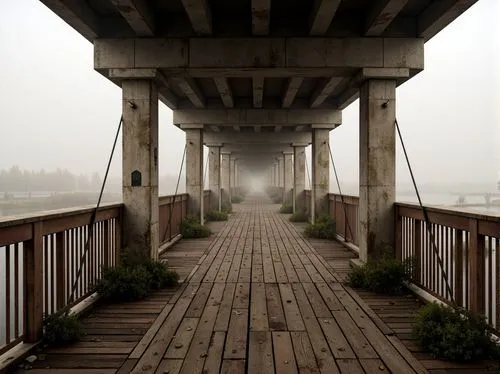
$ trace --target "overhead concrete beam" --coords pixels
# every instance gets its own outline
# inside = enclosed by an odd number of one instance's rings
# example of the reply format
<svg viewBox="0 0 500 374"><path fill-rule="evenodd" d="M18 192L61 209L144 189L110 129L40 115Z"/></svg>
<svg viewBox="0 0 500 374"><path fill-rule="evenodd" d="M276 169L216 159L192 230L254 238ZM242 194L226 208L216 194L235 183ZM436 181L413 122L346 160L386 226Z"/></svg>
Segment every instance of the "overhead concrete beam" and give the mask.
<svg viewBox="0 0 500 374"><path fill-rule="evenodd" d="M81 34L88 40L93 41L100 34L100 26L97 14L89 6L87 2L81 1L72 1L70 2L62 0L39 0L44 4L58 16Z"/></svg>
<svg viewBox="0 0 500 374"><path fill-rule="evenodd" d="M209 5L207 0L182 0L182 3L187 14L189 18L193 29L197 34L204 35L208 35L212 34L212 17Z"/></svg>
<svg viewBox="0 0 500 374"><path fill-rule="evenodd" d="M341 0L315 0L312 13L310 19L310 35L324 35L327 31L340 4Z"/></svg>
<svg viewBox="0 0 500 374"><path fill-rule="evenodd" d="M154 18L145 0L111 0L122 16L138 36L153 36L155 27L154 22Z"/></svg>
<svg viewBox="0 0 500 374"><path fill-rule="evenodd" d="M97 39L94 44L94 65L96 69L123 68L157 68L164 69L169 77L176 76L208 77L225 76L257 76L258 71L271 77L287 76L343 76L351 69L368 67L387 68L407 68L421 71L424 67L424 40L419 38L339 38L327 37L309 38L263 37L261 38L179 38L157 39Z"/></svg>
<svg viewBox="0 0 500 374"><path fill-rule="evenodd" d="M283 108L289 108L293 102L298 92L303 81L303 77L293 77L288 79L287 85L283 96L282 105Z"/></svg>
<svg viewBox="0 0 500 374"><path fill-rule="evenodd" d="M264 77L255 77L252 79L253 93L253 106L256 108L260 108L262 107L262 103L264 90Z"/></svg>
<svg viewBox="0 0 500 374"><path fill-rule="evenodd" d="M169 82L177 85L181 89L191 102L196 108L204 108L206 100L202 92L196 83L193 78L186 77L186 78L177 77L169 78Z"/></svg>
<svg viewBox="0 0 500 374"><path fill-rule="evenodd" d="M337 125L341 123L341 111L329 109L180 109L173 112L173 123L177 125L208 125L231 126L238 125L242 126L271 125L293 126L298 125L308 125L313 123L324 124Z"/></svg>
<svg viewBox="0 0 500 374"><path fill-rule="evenodd" d="M252 31L253 35L257 35L262 36L269 34L270 10L271 4L271 0L252 0Z"/></svg>
<svg viewBox="0 0 500 374"><path fill-rule="evenodd" d="M217 77L219 78L214 78L214 82L216 86L222 101L225 106L229 108L233 108L234 106L234 101L232 91L228 81L227 78L223 77Z"/></svg>
<svg viewBox="0 0 500 374"><path fill-rule="evenodd" d="M210 127L213 132L220 132L220 128L218 126L212 125Z"/></svg>
<svg viewBox="0 0 500 374"><path fill-rule="evenodd" d="M204 132L204 139L207 145L210 144L239 144L250 145L267 144L265 145L274 144L310 144L312 140L311 132L292 132L270 133L257 133L250 136L245 133L233 133L221 132L217 133L209 132Z"/></svg>
<svg viewBox="0 0 500 374"><path fill-rule="evenodd" d="M326 78L321 82L320 82L311 96L310 101L310 107L313 108L320 106L330 95L339 85L345 78L339 77L332 77L330 78Z"/></svg>
<svg viewBox="0 0 500 374"><path fill-rule="evenodd" d="M275 126L274 129L275 132L281 132L282 128L282 126Z"/></svg>
<svg viewBox="0 0 500 374"><path fill-rule="evenodd" d="M377 0L373 6L366 20L366 27L365 36L377 36L381 35L403 8L407 4L408 0Z"/></svg>
<svg viewBox="0 0 500 374"><path fill-rule="evenodd" d="M253 129L254 127L254 132L256 133L260 133L261 131L261 126L254 126Z"/></svg>
<svg viewBox="0 0 500 374"><path fill-rule="evenodd" d="M430 39L469 8L477 2L477 0L442 0L438 1L434 1L419 15L417 23L417 35L426 41Z"/></svg>
<svg viewBox="0 0 500 374"><path fill-rule="evenodd" d="M241 131L240 126L233 126L233 129L238 132L240 132Z"/></svg>

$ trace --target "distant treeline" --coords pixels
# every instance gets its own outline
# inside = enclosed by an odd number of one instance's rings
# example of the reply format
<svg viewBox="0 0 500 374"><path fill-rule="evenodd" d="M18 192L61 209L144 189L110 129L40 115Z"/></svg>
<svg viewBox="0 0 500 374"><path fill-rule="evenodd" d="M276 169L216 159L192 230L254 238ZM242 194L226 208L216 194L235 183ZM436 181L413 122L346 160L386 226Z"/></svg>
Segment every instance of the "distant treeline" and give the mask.
<svg viewBox="0 0 500 374"><path fill-rule="evenodd" d="M17 166L13 166L8 170L0 169L0 192L8 193L15 192L48 191L46 192L76 191L96 191L100 189L102 180L97 171L90 175L82 174L77 175L72 173L66 169L59 168L54 171L47 171L43 169L37 171L31 170L22 170Z"/></svg>

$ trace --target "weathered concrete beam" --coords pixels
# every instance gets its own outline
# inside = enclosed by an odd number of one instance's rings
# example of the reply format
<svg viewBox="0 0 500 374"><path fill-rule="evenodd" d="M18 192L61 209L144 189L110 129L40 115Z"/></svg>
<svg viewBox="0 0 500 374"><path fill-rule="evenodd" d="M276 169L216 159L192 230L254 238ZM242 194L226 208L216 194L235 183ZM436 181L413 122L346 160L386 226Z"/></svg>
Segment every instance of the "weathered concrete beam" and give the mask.
<svg viewBox="0 0 500 374"><path fill-rule="evenodd" d="M252 79L253 93L253 106L256 108L260 108L262 107L262 103L264 90L264 77L255 77Z"/></svg>
<svg viewBox="0 0 500 374"><path fill-rule="evenodd" d="M274 128L274 132L281 132L282 128L282 126L275 126Z"/></svg>
<svg viewBox="0 0 500 374"><path fill-rule="evenodd" d="M311 14L310 23L310 35L324 35L327 31L340 4L341 0L315 0L313 10Z"/></svg>
<svg viewBox="0 0 500 374"><path fill-rule="evenodd" d="M279 37L263 37L261 38L178 38L156 39L97 39L94 44L94 65L96 69L123 68L158 68L165 69L169 76L182 75L211 77L218 76L255 76L256 71L268 71L270 78L285 73L289 76L322 76L333 76L346 75L346 69L370 67L391 68L407 68L415 70L422 70L424 66L424 40L419 38L339 38L329 37L307 38Z"/></svg>
<svg viewBox="0 0 500 374"><path fill-rule="evenodd" d="M408 0L377 0L373 6L366 20L366 28L365 35L370 36L377 36L381 35L390 24L404 7L407 4Z"/></svg>
<svg viewBox="0 0 500 374"><path fill-rule="evenodd" d="M208 35L212 33L212 17L210 9L207 0L182 0L182 3L189 18L194 31L198 34L203 35Z"/></svg>
<svg viewBox="0 0 500 374"><path fill-rule="evenodd" d="M86 38L91 41L95 39L100 34L100 26L97 14L89 6L87 2L81 1L75 1L69 2L61 0L39 0L44 4L62 19Z"/></svg>
<svg viewBox="0 0 500 374"><path fill-rule="evenodd" d="M262 156L271 154L275 155L282 156L283 152L289 152L293 151L293 147L290 145L277 144L272 146L268 145L259 145L245 146L234 144L224 144L222 151L229 152L233 155L237 155L254 156L262 157Z"/></svg>
<svg viewBox="0 0 500 374"><path fill-rule="evenodd" d="M111 0L122 16L138 36L153 36L155 27L153 14L152 14L148 5L145 0Z"/></svg>
<svg viewBox="0 0 500 374"><path fill-rule="evenodd" d="M271 0L252 0L252 33L259 36L268 35L269 33L270 9L271 4Z"/></svg>
<svg viewBox="0 0 500 374"><path fill-rule="evenodd" d="M303 77L293 77L288 79L287 85L283 96L282 105L283 108L289 108L293 102L298 92L303 81Z"/></svg>
<svg viewBox="0 0 500 374"><path fill-rule="evenodd" d="M417 35L425 39L425 41L430 39L469 8L477 2L477 0L441 0L439 1L433 1L419 16L417 24Z"/></svg>
<svg viewBox="0 0 500 374"><path fill-rule="evenodd" d="M233 108L234 106L234 101L232 91L228 81L227 78L223 77L217 77L219 78L214 78L214 82L216 86L222 101L225 106L229 108Z"/></svg>
<svg viewBox="0 0 500 374"><path fill-rule="evenodd" d="M245 133L233 133L221 132L217 133L209 132L204 132L204 139L207 145L210 144L240 144L251 145L264 144L268 145L273 144L284 144L288 145L293 143L310 144L312 140L311 132L292 132L270 133L255 133L250 136Z"/></svg>
<svg viewBox="0 0 500 374"><path fill-rule="evenodd" d="M340 77L332 77L330 78L326 78L321 82L320 82L311 96L310 101L310 107L313 108L320 106L340 84L343 82L344 78Z"/></svg>
<svg viewBox="0 0 500 374"><path fill-rule="evenodd" d="M272 125L293 126L297 125L322 124L337 125L341 124L341 111L328 109L185 109L173 111L173 123L179 126L184 125L208 125L231 126L237 125L244 126Z"/></svg>
<svg viewBox="0 0 500 374"><path fill-rule="evenodd" d="M238 132L242 131L241 130L240 126L235 126L237 125L233 126L233 129Z"/></svg>
<svg viewBox="0 0 500 374"><path fill-rule="evenodd" d="M202 92L196 83L193 78L185 77L187 78L175 77L169 79L170 84L176 84L184 93L196 108L204 108L206 100Z"/></svg>

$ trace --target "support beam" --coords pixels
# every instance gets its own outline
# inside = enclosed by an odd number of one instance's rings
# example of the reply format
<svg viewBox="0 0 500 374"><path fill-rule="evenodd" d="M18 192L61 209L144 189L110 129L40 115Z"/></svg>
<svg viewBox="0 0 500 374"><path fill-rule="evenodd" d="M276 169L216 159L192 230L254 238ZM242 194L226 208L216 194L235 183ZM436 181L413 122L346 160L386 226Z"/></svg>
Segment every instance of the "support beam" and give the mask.
<svg viewBox="0 0 500 374"><path fill-rule="evenodd" d="M218 133L212 133L208 132L204 134L204 139L206 144L221 143L225 145L230 144L238 144L244 146L248 146L248 148L261 145L269 148L273 145L286 145L288 146L292 143L303 143L310 144L312 139L310 132L293 132L271 133L265 133L251 134L251 136L247 133L222 132Z"/></svg>
<svg viewBox="0 0 500 374"><path fill-rule="evenodd" d="M223 77L217 77L219 78L214 78L214 82L216 86L222 101L226 108L233 108L234 106L234 100L233 96L232 91L227 78Z"/></svg>
<svg viewBox="0 0 500 374"><path fill-rule="evenodd" d="M260 133L261 131L261 126L257 125L252 127L254 128L254 131L256 133Z"/></svg>
<svg viewBox="0 0 500 374"><path fill-rule="evenodd" d="M305 145L294 145L294 178L293 197L293 201L294 213L299 212L297 213L305 212L306 208L305 201L305 168L306 166Z"/></svg>
<svg viewBox="0 0 500 374"><path fill-rule="evenodd" d="M210 129L214 132L220 132L220 128L218 126L212 125L211 124Z"/></svg>
<svg viewBox="0 0 500 374"><path fill-rule="evenodd" d="M181 109L173 112L173 123L179 126L188 125L207 125L230 126L238 125L243 126L269 126L269 124L287 126L318 124L331 125L332 129L341 123L341 112L336 110L328 109Z"/></svg>
<svg viewBox="0 0 500 374"><path fill-rule="evenodd" d="M225 205L230 203L230 152L221 152L221 178L222 198L222 204Z"/></svg>
<svg viewBox="0 0 500 374"><path fill-rule="evenodd" d="M97 39L94 43L94 66L97 70L115 68L162 68L168 76L214 77L252 77L259 76L285 77L344 76L347 69L359 69L364 67L409 68L414 73L424 69L424 41L420 38L347 37L343 38L328 37L306 38L282 37L252 38L153 38L131 39Z"/></svg>
<svg viewBox="0 0 500 374"><path fill-rule="evenodd" d="M387 246L394 250L394 221L395 185L395 104L396 82L392 80L367 80L360 89L360 159L360 184L359 191L360 195L359 210L359 238L360 260L365 261L379 259Z"/></svg>
<svg viewBox="0 0 500 374"><path fill-rule="evenodd" d="M235 126L237 125L233 126L234 131L240 132L241 130L240 126Z"/></svg>
<svg viewBox="0 0 500 374"><path fill-rule="evenodd" d="M256 108L262 108L262 104L264 89L264 78L262 77L255 77L252 79L253 93L253 106Z"/></svg>
<svg viewBox="0 0 500 374"><path fill-rule="evenodd" d="M212 17L210 9L207 0L182 0L182 3L189 18L193 29L197 34L204 35L208 35L212 34Z"/></svg>
<svg viewBox="0 0 500 374"><path fill-rule="evenodd" d="M341 77L332 77L330 78L326 78L321 82L320 82L311 96L310 101L310 107L313 108L320 106L345 79Z"/></svg>
<svg viewBox="0 0 500 374"><path fill-rule="evenodd" d="M139 36L153 36L155 27L153 14L151 12L148 5L145 0L111 0L122 16L127 22L135 33Z"/></svg>
<svg viewBox="0 0 500 374"><path fill-rule="evenodd" d="M287 85L283 96L282 105L283 108L289 108L293 102L298 92L303 81L303 77L294 77L288 79Z"/></svg>
<svg viewBox="0 0 500 374"><path fill-rule="evenodd" d="M188 205L188 210L189 214L199 218L202 223L204 218L203 195L203 129L200 128L185 129L186 135L186 191L189 196Z"/></svg>
<svg viewBox="0 0 500 374"><path fill-rule="evenodd" d="M252 31L253 35L263 36L269 34L270 10L271 4L271 0L252 0Z"/></svg>
<svg viewBox="0 0 500 374"><path fill-rule="evenodd" d="M450 23L453 21L470 7L475 4L478 0L441 0L439 1L434 1L419 15L417 25L417 35L426 41L430 39L434 36Z"/></svg>
<svg viewBox="0 0 500 374"><path fill-rule="evenodd" d="M123 137L122 166L123 200L125 208L124 235L124 245L132 261L148 258L157 258L159 245L158 190L158 96L156 84L153 80L127 80L122 83L123 97L122 103L123 113Z"/></svg>
<svg viewBox="0 0 500 374"><path fill-rule="evenodd" d="M310 18L310 34L319 36L320 35L324 35L327 31L340 4L341 0L315 0Z"/></svg>
<svg viewBox="0 0 500 374"><path fill-rule="evenodd" d="M327 194L329 193L329 180L330 176L329 167L330 162L329 149L329 129L317 128L316 129L313 124L312 135L312 204L313 210L311 219L328 214Z"/></svg>
<svg viewBox="0 0 500 374"><path fill-rule="evenodd" d="M209 209L220 212L222 203L221 194L221 176L222 172L221 167L221 144L217 144L213 145L209 145L209 188L211 192L212 196L211 201L211 207L206 207Z"/></svg>
<svg viewBox="0 0 500 374"><path fill-rule="evenodd" d="M206 100L202 92L196 83L193 78L188 77L184 78L178 77L174 77L169 80L178 86L196 108L204 108Z"/></svg>
<svg viewBox="0 0 500 374"><path fill-rule="evenodd" d="M284 179L283 183L284 185L283 200L284 204L293 205L293 183L294 185L293 178L293 152L285 152L283 156L284 158Z"/></svg>
<svg viewBox="0 0 500 374"><path fill-rule="evenodd" d="M367 17L366 22L366 27L365 36L380 36L386 29L390 24L396 17L404 7L407 4L408 0L380 0L373 2L375 3Z"/></svg>
<svg viewBox="0 0 500 374"><path fill-rule="evenodd" d="M281 132L282 128L282 126L275 126L274 128L274 132L279 133L277 132Z"/></svg>

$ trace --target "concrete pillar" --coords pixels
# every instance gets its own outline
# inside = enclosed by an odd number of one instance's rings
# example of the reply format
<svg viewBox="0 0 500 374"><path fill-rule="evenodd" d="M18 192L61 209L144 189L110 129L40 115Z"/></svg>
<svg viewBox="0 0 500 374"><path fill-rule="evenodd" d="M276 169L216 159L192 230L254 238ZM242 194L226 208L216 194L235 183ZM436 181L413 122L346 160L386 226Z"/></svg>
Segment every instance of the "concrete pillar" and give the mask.
<svg viewBox="0 0 500 374"><path fill-rule="evenodd" d="M330 129L312 126L312 206L311 219L313 220L317 217L328 214L328 206L327 195L329 192L329 162L330 158L329 153L329 135Z"/></svg>
<svg viewBox="0 0 500 374"><path fill-rule="evenodd" d="M382 252L387 246L394 250L394 224L395 182L395 105L396 81L390 80L368 80L360 87L360 185L359 220L360 224L359 239L360 259L363 261L379 259Z"/></svg>
<svg viewBox="0 0 500 374"><path fill-rule="evenodd" d="M234 196L235 192L235 172L236 158L232 155L231 154L230 161L230 198L232 203L232 197Z"/></svg>
<svg viewBox="0 0 500 374"><path fill-rule="evenodd" d="M230 204L230 152L221 152L221 186L223 190L222 195L222 204Z"/></svg>
<svg viewBox="0 0 500 374"><path fill-rule="evenodd" d="M284 158L282 157L278 157L278 183L279 191L281 192L281 196L283 203L284 201Z"/></svg>
<svg viewBox="0 0 500 374"><path fill-rule="evenodd" d="M124 80L122 84L122 102L123 118L122 179L125 214L123 234L124 247L127 251L131 261L140 261L146 258L157 258L159 246L159 219L158 196L158 92L155 82L151 80Z"/></svg>
<svg viewBox="0 0 500 374"><path fill-rule="evenodd" d="M293 198L294 212L303 212L306 208L304 203L305 179L305 172L306 162L305 151L306 145L294 145L294 179Z"/></svg>
<svg viewBox="0 0 500 374"><path fill-rule="evenodd" d="M274 187L279 187L279 175L278 166L278 162L275 162L273 166L274 172Z"/></svg>
<svg viewBox="0 0 500 374"><path fill-rule="evenodd" d="M222 202L221 195L221 148L222 144L208 144L209 150L209 188L212 194L211 199L211 205L210 209L220 211Z"/></svg>
<svg viewBox="0 0 500 374"><path fill-rule="evenodd" d="M200 223L204 221L203 192L203 127L198 128L191 128L185 129L186 135L186 142L187 146L186 155L186 191L189 196L188 205L188 212L189 214L200 218Z"/></svg>
<svg viewBox="0 0 500 374"><path fill-rule="evenodd" d="M284 152L284 204L292 205L293 195L293 152Z"/></svg>

